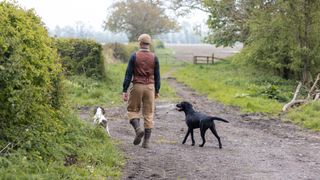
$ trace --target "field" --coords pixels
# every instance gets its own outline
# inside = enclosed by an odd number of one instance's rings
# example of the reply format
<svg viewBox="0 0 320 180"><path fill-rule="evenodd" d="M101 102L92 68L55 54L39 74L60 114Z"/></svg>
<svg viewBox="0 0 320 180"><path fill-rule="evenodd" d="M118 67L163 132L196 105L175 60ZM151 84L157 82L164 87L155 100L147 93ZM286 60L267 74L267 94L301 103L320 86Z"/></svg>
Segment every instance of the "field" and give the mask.
<svg viewBox="0 0 320 180"><path fill-rule="evenodd" d="M236 44L234 48L228 47L224 47L226 48L220 47L215 47L214 45L206 44L167 44L166 47L172 49L175 57L178 60L190 62L193 58L193 56L200 56L198 55L207 56L212 56L213 53L215 57L224 58L225 58L238 52L241 50L242 46L241 44Z"/></svg>

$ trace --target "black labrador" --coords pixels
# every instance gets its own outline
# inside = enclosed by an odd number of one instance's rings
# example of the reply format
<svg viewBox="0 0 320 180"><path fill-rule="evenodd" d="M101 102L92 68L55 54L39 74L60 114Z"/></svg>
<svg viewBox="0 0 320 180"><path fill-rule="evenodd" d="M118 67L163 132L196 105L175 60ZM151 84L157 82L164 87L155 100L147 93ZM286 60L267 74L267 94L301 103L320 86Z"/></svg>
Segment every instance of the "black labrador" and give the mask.
<svg viewBox="0 0 320 180"><path fill-rule="evenodd" d="M188 131L182 143L184 145L190 133L191 133L192 145L193 147L195 144L195 142L193 134L193 129L200 128L201 136L202 140L204 141L198 146L203 147L206 141L205 138L205 134L208 129L212 130L211 131L219 141L219 148L222 148L222 145L220 139L217 132L215 128L214 120L216 120L224 122L229 123L227 120L217 117L209 116L195 111L193 108L192 104L189 103L184 101L176 105L176 109L179 111L184 111L186 116L186 123L188 127Z"/></svg>

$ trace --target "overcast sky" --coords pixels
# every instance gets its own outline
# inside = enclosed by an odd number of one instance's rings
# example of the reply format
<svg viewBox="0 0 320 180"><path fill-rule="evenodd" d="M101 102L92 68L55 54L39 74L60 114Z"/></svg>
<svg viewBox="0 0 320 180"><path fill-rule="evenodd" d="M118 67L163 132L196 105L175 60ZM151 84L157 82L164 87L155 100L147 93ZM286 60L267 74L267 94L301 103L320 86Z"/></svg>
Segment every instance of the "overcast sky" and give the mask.
<svg viewBox="0 0 320 180"><path fill-rule="evenodd" d="M104 20L106 19L108 7L115 1L113 0L17 0L18 4L27 9L34 8L36 12L42 19L45 24L50 28L54 28L56 25L63 26L69 25L74 26L77 21L81 21L92 27L97 30L103 30L102 25Z"/></svg>
<svg viewBox="0 0 320 180"><path fill-rule="evenodd" d="M112 3L117 0L17 0L18 3L23 7L28 9L33 8L35 9L37 14L41 17L43 22L51 29L54 29L58 24L60 27L68 25L74 26L77 21L82 21L88 26L92 26L95 30L99 31L103 30L102 26L103 22L106 18L108 9ZM197 12L197 15L191 15L185 19L192 24L197 24L204 23L206 18L206 14ZM180 18L180 23L182 20Z"/></svg>

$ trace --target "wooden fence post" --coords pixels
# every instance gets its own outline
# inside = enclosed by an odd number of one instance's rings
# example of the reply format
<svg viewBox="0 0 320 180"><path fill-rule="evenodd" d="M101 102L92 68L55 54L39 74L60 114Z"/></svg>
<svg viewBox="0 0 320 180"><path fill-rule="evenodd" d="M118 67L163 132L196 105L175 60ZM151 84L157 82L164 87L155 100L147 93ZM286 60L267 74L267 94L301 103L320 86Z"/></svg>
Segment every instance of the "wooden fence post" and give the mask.
<svg viewBox="0 0 320 180"><path fill-rule="evenodd" d="M212 53L212 64L214 64L214 53Z"/></svg>

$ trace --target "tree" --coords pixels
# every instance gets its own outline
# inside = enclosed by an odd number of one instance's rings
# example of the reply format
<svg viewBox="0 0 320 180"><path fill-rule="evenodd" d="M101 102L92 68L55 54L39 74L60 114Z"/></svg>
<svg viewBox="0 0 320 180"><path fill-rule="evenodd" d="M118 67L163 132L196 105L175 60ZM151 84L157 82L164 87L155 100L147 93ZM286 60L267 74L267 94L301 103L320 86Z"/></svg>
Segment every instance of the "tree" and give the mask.
<svg viewBox="0 0 320 180"><path fill-rule="evenodd" d="M170 4L168 5L170 9L172 9L176 15L181 16L183 16L191 12L191 10L196 9L209 13L209 9L208 8L204 6L204 0L172 0Z"/></svg>
<svg viewBox="0 0 320 180"><path fill-rule="evenodd" d="M209 15L207 22L210 31L205 39L206 42L214 44L217 46L232 46L237 42L241 42L245 43L247 38L249 34L247 21L249 20L252 10L260 5L265 5L269 3L261 2L264 0L174 0L169 6L174 9L177 15L184 15L191 12L189 10L196 9L201 10L208 13Z"/></svg>
<svg viewBox="0 0 320 180"><path fill-rule="evenodd" d="M240 42L245 43L248 37L249 33L248 24L247 22L250 17L252 9L256 6L255 0L214 0L216 1L208 0L203 1L204 6L208 8L209 12L209 17L207 21L207 25L211 31L206 38L207 42L215 44L218 46L233 46L236 42Z"/></svg>
<svg viewBox="0 0 320 180"><path fill-rule="evenodd" d="M152 35L156 35L169 32L172 30L178 30L176 22L165 14L165 9L159 6L158 2L139 0L125 0L118 2L114 3L111 7L113 10L108 18L105 22L105 29L108 29L113 32L125 32L128 36L130 41L136 41L136 40L140 34L145 33Z"/></svg>
<svg viewBox="0 0 320 180"><path fill-rule="evenodd" d="M319 72L320 66L320 1L316 0L220 0L173 0L174 4L179 8L187 7L189 8L202 9L210 14L207 23L211 31L206 38L207 42L218 45L231 46L236 42L243 42L245 47L242 53L243 58L249 63L254 64L265 69L271 70L288 79L300 79L306 85L310 85L313 76Z"/></svg>
<svg viewBox="0 0 320 180"><path fill-rule="evenodd" d="M268 69L275 70L280 75L286 78L291 78L300 79L306 86L312 82L312 76L319 72L320 62L320 55L319 51L320 43L320 19L319 21L320 15L319 11L320 7L320 2L315 0L293 0L289 1L285 0L275 0L267 6L254 8L248 22L249 28L249 35L246 41L247 45L242 53L249 62Z"/></svg>

